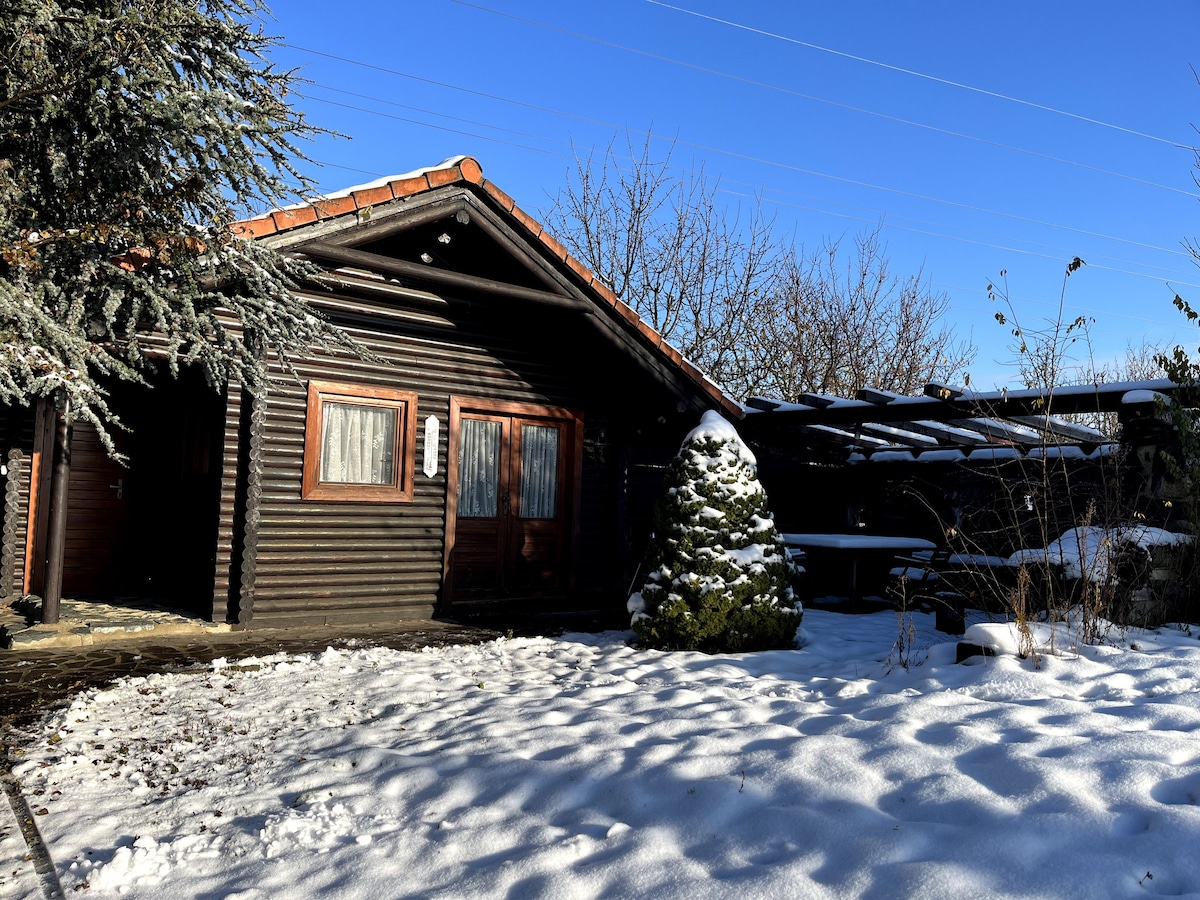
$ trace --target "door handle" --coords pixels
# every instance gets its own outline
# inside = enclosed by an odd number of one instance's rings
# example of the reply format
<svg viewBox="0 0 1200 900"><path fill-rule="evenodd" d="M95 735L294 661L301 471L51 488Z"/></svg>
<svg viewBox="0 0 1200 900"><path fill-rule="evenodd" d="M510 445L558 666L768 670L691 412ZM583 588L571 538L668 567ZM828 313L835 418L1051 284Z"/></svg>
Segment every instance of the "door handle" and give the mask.
<svg viewBox="0 0 1200 900"><path fill-rule="evenodd" d="M116 489L116 499L123 499L123 479L118 479L116 484L110 484L109 487Z"/></svg>

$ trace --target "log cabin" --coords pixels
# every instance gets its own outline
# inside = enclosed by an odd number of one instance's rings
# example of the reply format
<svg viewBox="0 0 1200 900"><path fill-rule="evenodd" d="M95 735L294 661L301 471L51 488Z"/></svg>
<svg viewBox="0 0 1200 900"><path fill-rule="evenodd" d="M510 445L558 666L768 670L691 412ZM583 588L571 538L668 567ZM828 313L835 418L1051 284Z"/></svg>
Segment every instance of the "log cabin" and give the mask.
<svg viewBox="0 0 1200 900"><path fill-rule="evenodd" d="M328 352L293 359L293 371L274 365L271 389L254 397L233 383L214 391L196 372L152 379L151 387L114 384L110 404L130 429L118 435L128 466L111 461L88 426L74 426L61 574L63 595L83 598L152 597L190 615L243 628L393 621L500 611L621 610L642 558L664 469L685 434L708 408L737 419L742 411L484 174L475 158L460 157L238 224L242 236L319 263L326 276L298 293L371 352L367 357ZM12 412L1 421L5 495L0 590L8 599L41 592L46 579L55 410L46 404Z"/></svg>

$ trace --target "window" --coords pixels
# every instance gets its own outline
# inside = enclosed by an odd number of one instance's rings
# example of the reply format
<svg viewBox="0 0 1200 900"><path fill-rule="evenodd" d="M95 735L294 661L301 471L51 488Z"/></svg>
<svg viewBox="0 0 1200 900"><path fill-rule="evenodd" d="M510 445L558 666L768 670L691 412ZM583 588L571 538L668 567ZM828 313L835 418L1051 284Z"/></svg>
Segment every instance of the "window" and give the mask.
<svg viewBox="0 0 1200 900"><path fill-rule="evenodd" d="M557 473L560 428L551 426L523 424L521 437L522 479L520 498L520 515L524 518L538 518L548 519L556 517Z"/></svg>
<svg viewBox="0 0 1200 900"><path fill-rule="evenodd" d="M302 486L302 498L308 500L336 500L378 502L411 502L413 494L417 394L413 392L350 384L310 381L308 391Z"/></svg>

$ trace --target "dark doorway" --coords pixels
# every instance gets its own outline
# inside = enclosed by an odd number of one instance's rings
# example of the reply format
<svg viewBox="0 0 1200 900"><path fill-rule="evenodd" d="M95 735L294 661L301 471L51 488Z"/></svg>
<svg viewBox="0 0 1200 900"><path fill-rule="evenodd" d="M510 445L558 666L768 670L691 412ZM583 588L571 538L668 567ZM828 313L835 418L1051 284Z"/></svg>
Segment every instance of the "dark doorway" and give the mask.
<svg viewBox="0 0 1200 900"><path fill-rule="evenodd" d="M214 563L216 548L224 417L224 395L209 387L200 373L188 370L173 379L168 376L156 378L151 387L123 383L113 387L108 404L130 430L112 432L118 449L129 458L124 467L109 457L91 425L77 423L74 429L68 501L67 538L63 591L80 599L151 599L182 614L212 619Z"/></svg>

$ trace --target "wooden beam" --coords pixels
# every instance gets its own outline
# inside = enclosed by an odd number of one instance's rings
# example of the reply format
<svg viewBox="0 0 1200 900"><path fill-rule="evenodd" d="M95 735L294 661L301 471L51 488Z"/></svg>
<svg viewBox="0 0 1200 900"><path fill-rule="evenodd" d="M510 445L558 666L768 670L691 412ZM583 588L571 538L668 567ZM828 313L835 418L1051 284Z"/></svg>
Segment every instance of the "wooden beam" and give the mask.
<svg viewBox="0 0 1200 900"><path fill-rule="evenodd" d="M1146 382L1064 386L1050 391L1023 389L1008 391L971 392L936 384L926 385L924 397L896 397L886 404L862 400L838 400L820 395L802 395L799 401L814 408L785 407L747 417L744 421L748 429L766 432L800 425L817 424L841 426L864 422L895 423L917 420L949 421L983 417L998 419L1015 419L1019 417L1119 411L1124 408L1123 396L1133 388L1170 394L1177 386L1167 379Z"/></svg>
<svg viewBox="0 0 1200 900"><path fill-rule="evenodd" d="M70 401L66 400L65 408L57 413L57 421L50 506L48 518L48 540L45 583L42 607L42 624L58 624L60 617L60 604L62 589L67 523L69 479L71 460L72 425L70 421Z"/></svg>
<svg viewBox="0 0 1200 900"><path fill-rule="evenodd" d="M484 293L568 309L591 315L594 309L587 302L566 296L497 281L397 259L373 253L320 242L312 242L295 248L296 251L315 259L394 275L420 282L439 284L467 291Z"/></svg>
<svg viewBox="0 0 1200 900"><path fill-rule="evenodd" d="M482 210L475 210L474 224L499 244L516 261L552 291L569 290L556 275L553 266L541 259L530 254L529 244L517 240L504 228L497 224ZM574 293L578 300L581 295Z"/></svg>

